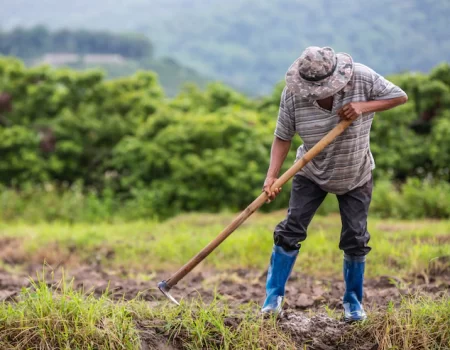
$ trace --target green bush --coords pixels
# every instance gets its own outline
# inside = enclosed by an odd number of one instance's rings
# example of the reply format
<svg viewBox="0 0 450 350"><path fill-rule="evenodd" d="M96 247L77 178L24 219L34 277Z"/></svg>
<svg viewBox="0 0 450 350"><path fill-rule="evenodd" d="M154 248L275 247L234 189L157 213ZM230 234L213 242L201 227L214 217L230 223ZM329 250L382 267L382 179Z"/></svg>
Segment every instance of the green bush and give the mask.
<svg viewBox="0 0 450 350"><path fill-rule="evenodd" d="M443 181L432 181L428 180L422 181L417 178L409 178L405 184L398 189L390 182L385 180L377 182L375 185L371 207L371 212L379 216L406 219L425 218L423 217L436 218L450 218L450 183Z"/></svg>
<svg viewBox="0 0 450 350"><path fill-rule="evenodd" d="M125 199L107 186L101 193L78 182L70 186L61 188L49 183L41 186L26 186L20 191L0 187L0 221L17 221L38 222L45 221L82 222L127 221L145 219L164 219L180 211L192 210L181 206L185 203L192 203L193 209L206 212L228 211L232 207L226 200L233 200L232 194L225 191L211 192L205 187L201 190L189 192L187 187L171 185L160 180L161 187L135 189ZM390 180L380 180L375 183L370 211L371 215L385 218L412 219L428 217L446 219L450 218L450 184L443 181L422 181L413 177L397 189ZM330 193L317 211L318 216L333 213L339 213L338 203L335 196ZM289 185L277 199L269 205L264 205L260 210L265 211L283 208L288 206ZM240 199L243 207L247 206L260 192L250 190L249 193L243 193ZM196 209L197 198L203 198L210 203L209 209L199 205ZM223 195L223 205L214 207L215 195ZM169 204L168 198L174 202ZM168 205L163 208L157 206Z"/></svg>
<svg viewBox="0 0 450 350"><path fill-rule="evenodd" d="M12 126L8 128L0 128L0 184L11 185L19 185L24 181L37 181L35 182L45 181L48 177L45 168L45 164L38 151L39 139L37 134L28 128L21 126Z"/></svg>
<svg viewBox="0 0 450 350"><path fill-rule="evenodd" d="M46 183L45 185L39 186L25 186L19 191L12 189L0 188L0 201L1 219L5 221L13 221L22 220L30 222L53 221L78 222L76 221L88 222L105 221L112 220L120 207L120 201L116 198L111 190L106 187L100 194L94 190L88 190L80 183L76 183L68 187L58 188L54 184Z"/></svg>
<svg viewBox="0 0 450 350"><path fill-rule="evenodd" d="M272 95L255 101L219 83L212 84L202 91L192 85L186 87L174 100L165 99L155 74L148 72L140 72L131 77L107 81L97 71L80 73L68 69L52 70L47 67L27 69L18 60L0 57L0 94L11 97L11 107L0 104L0 184L10 189L3 194L11 202L3 201L4 218L23 217L32 220L44 219L91 220L110 218L120 212L123 217L167 217L185 211L206 211L241 210L259 195L269 163L270 151L282 84L276 86ZM370 144L378 167L375 173L376 184L373 211L382 216L407 217L448 217L447 195L450 177L449 165L450 108L450 65L442 64L428 75L406 73L392 78L408 92L410 103L375 116ZM278 200L261 210L275 210L287 205L290 185L286 184ZM282 172L291 166L301 139L296 137ZM323 214L338 210L336 201L328 198L318 211ZM383 180L387 176L398 184L406 183L400 193ZM49 209L42 210L33 195L40 195ZM33 210L29 204L21 205L24 198L38 207ZM48 182L58 190L46 191ZM111 201L104 207L106 198ZM53 204L63 199L60 205Z"/></svg>

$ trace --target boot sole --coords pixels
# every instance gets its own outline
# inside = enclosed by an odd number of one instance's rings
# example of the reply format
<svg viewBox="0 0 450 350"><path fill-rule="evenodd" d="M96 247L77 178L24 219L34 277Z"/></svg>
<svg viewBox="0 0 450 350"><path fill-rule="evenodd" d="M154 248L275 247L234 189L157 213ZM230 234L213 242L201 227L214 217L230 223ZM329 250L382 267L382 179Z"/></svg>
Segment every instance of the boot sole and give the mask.
<svg viewBox="0 0 450 350"><path fill-rule="evenodd" d="M260 312L263 318L265 319L276 318L280 318L284 317L284 313L285 314L283 310L279 311L269 312Z"/></svg>
<svg viewBox="0 0 450 350"><path fill-rule="evenodd" d="M367 319L367 315L366 317L363 317L359 319L347 318L345 317L343 318L344 322L351 324L350 323L362 322L366 320Z"/></svg>

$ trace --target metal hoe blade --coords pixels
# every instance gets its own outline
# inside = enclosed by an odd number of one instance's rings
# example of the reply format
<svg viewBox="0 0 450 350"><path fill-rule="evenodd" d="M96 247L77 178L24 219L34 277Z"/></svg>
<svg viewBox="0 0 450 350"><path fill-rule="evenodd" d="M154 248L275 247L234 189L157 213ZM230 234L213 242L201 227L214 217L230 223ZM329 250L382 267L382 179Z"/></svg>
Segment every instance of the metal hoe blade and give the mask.
<svg viewBox="0 0 450 350"><path fill-rule="evenodd" d="M159 290L171 301L177 305L180 305L177 301L170 293L170 289L171 289L168 285L166 281L161 281L158 285Z"/></svg>

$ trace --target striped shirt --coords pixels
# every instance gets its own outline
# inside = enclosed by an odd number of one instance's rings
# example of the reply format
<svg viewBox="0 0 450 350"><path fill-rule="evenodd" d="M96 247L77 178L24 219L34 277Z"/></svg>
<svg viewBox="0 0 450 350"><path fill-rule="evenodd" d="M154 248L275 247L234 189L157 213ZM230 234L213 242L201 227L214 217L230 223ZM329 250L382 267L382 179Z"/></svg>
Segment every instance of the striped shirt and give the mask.
<svg viewBox="0 0 450 350"><path fill-rule="evenodd" d="M285 88L282 93L278 118L274 135L283 140L291 140L297 132L304 143L297 149L297 160L301 157L339 123L340 119L337 113L343 106L351 102L357 102L387 99L406 96L404 91L365 65L355 63L353 76L348 85L334 96L332 110L329 111L320 107L316 101L301 99L292 92ZM316 183L325 191L340 195L360 186L368 181L375 166L369 143L371 125L375 113L364 113L354 121L348 128L301 170L299 174L306 177Z"/></svg>

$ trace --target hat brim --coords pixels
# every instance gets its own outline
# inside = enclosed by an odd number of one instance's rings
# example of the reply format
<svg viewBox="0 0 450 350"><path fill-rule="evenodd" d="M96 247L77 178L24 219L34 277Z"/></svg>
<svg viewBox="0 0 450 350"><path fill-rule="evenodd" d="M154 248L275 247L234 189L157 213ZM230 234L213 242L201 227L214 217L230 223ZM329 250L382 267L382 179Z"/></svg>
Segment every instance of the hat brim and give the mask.
<svg viewBox="0 0 450 350"><path fill-rule="evenodd" d="M322 99L333 95L344 88L350 80L353 74L354 64L351 56L345 53L337 53L337 65L333 74L327 78L317 82L312 82L302 78L299 73L299 69L300 57L291 65L286 74L286 87L301 98L316 100Z"/></svg>

